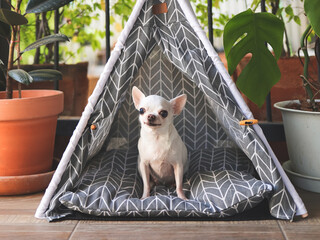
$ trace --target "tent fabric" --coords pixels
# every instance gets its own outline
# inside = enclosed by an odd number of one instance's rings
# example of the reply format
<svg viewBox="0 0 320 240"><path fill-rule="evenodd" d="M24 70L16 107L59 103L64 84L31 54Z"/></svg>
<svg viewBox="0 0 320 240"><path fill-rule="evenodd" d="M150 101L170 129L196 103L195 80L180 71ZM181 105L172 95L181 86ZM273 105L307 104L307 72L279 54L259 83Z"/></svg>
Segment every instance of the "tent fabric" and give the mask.
<svg viewBox="0 0 320 240"><path fill-rule="evenodd" d="M59 199L62 204L70 209L95 216L142 217L157 217L161 216L180 217L186 216L199 217L207 216L220 218L240 213L257 205L272 191L272 186L254 178L248 171L252 170L250 162L244 154L237 150L222 148L216 148L208 152L203 150L192 152L189 156L189 160L192 166L187 174L184 182L183 189L189 201L185 201L177 197L174 187L155 186L149 198L141 200L143 185L137 170L137 151L115 150L104 152L95 157L86 169L74 191L67 192ZM237 163L233 160L240 155Z"/></svg>
<svg viewBox="0 0 320 240"><path fill-rule="evenodd" d="M268 197L270 212L274 217L282 219L292 219L296 213L298 204L298 211L302 214L306 212L302 202L290 183L285 184L276 164L271 156L274 155L265 141L255 132L256 127L246 126L240 126L239 121L245 119L251 114L240 98L239 93L225 76L225 70L221 70L221 62L209 55L214 50L202 38L198 27L194 27L194 15L190 14L191 7L186 0L176 0L166 1L169 10L166 14L153 15L152 6L161 2L157 0L138 0L131 16L104 70L75 131L65 152L55 174L37 211L36 216L52 220L61 218L73 212L77 207L68 205L65 200L67 195L77 192L86 171L97 160L97 156L104 155L116 150L129 151L136 151L137 141L139 137L138 114L134 108L131 96L131 86L138 86L146 94L158 94L168 99L172 98L182 93L187 94L188 100L183 113L175 119L175 125L187 147L190 154L197 151L219 148L230 150L238 148L251 160L260 181L267 186L272 186L272 194L261 195ZM89 127L93 124L97 127L94 131ZM236 155L234 162L238 160Z"/></svg>

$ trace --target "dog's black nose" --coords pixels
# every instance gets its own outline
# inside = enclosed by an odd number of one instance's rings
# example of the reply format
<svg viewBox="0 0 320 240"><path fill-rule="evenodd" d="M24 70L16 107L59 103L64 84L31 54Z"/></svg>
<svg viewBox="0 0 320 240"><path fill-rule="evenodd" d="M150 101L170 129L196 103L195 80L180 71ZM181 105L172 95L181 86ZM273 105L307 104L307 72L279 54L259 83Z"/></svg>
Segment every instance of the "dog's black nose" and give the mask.
<svg viewBox="0 0 320 240"><path fill-rule="evenodd" d="M156 118L156 116L152 114L149 114L147 118L148 118L148 121L153 122Z"/></svg>

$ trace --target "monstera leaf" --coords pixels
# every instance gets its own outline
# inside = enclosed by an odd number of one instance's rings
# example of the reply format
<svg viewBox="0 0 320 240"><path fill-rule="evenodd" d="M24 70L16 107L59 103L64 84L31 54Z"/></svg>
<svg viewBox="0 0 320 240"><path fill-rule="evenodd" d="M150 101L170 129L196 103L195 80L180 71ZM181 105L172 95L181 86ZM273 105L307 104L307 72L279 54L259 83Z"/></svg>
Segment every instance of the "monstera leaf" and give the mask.
<svg viewBox="0 0 320 240"><path fill-rule="evenodd" d="M33 82L33 78L25 71L21 69L13 69L15 70L10 70L8 73L10 77L19 82L23 84L28 85Z"/></svg>
<svg viewBox="0 0 320 240"><path fill-rule="evenodd" d="M19 53L21 54L27 51L29 51L31 50L47 44L52 43L57 41L62 42L69 41L69 39L66 35L60 34L56 34L54 35L50 35L42 38L34 42L28 46L21 52Z"/></svg>
<svg viewBox="0 0 320 240"><path fill-rule="evenodd" d="M307 16L313 29L318 36L320 36L320 1L318 0L305 0L304 4L304 8Z"/></svg>
<svg viewBox="0 0 320 240"><path fill-rule="evenodd" d="M52 69L40 69L38 70L34 70L29 72L29 74L33 79L34 82L46 81L50 81L61 80L62 78L62 73L59 71Z"/></svg>
<svg viewBox="0 0 320 240"><path fill-rule="evenodd" d="M237 15L230 20L225 27L224 34L224 47L228 64L228 68L230 75L234 72L238 64L246 54L251 53L252 57L250 61L241 73L237 80L237 86L246 96L259 106L262 106L268 93L273 85L279 81L281 75L277 63L281 53L282 47L284 28L283 22L273 15L269 13L255 13L250 9ZM274 55L268 50L267 43L273 48Z"/></svg>
<svg viewBox="0 0 320 240"><path fill-rule="evenodd" d="M27 13L39 13L54 10L67 4L74 0L29 0L26 10Z"/></svg>

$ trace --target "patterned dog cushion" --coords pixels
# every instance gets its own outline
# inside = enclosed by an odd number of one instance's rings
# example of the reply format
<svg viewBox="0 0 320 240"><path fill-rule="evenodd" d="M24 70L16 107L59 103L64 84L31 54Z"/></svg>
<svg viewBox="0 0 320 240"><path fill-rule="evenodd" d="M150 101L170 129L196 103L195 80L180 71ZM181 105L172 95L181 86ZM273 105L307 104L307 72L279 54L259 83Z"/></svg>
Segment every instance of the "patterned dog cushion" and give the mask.
<svg viewBox="0 0 320 240"><path fill-rule="evenodd" d="M234 148L214 148L210 149L204 149L191 151L189 154L189 163L190 163L188 175L191 177L194 173L207 171L214 170L224 170L243 171L254 175L255 171L254 167L252 163L248 158L240 149Z"/></svg>
<svg viewBox="0 0 320 240"><path fill-rule="evenodd" d="M255 206L263 200L273 189L270 185L254 178L250 173L249 161L245 157L237 159L237 164L227 161L228 157L241 155L234 149L197 150L189 154L190 170L185 179L184 184L185 195L189 200L185 201L177 197L174 187L157 186L153 188L150 197L141 200L143 185L137 169L137 152L114 150L99 155L89 164L72 192L67 192L60 198L60 202L69 209L97 216L134 216L149 217L164 216L181 217L196 216L201 217L205 216L218 217L230 216L242 212Z"/></svg>

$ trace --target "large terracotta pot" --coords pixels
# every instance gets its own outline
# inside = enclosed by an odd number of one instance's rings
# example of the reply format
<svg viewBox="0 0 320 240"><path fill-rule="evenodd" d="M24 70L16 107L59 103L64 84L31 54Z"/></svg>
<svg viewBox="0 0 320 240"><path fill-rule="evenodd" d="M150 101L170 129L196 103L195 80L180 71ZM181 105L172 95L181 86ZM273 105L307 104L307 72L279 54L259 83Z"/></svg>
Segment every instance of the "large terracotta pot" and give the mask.
<svg viewBox="0 0 320 240"><path fill-rule="evenodd" d="M22 93L22 98L17 98L19 93L15 90L13 99L5 99L5 93L0 91L0 176L12 176L27 175L47 172L52 170L53 154L57 120L58 114L63 111L63 92L52 90L24 90Z"/></svg>
<svg viewBox="0 0 320 240"><path fill-rule="evenodd" d="M59 70L63 75L63 79L59 83L59 90L65 93L64 98L64 109L62 115L71 116L81 116L82 113L87 103L88 95L88 85L89 83L87 75L88 71L88 62L82 62L75 64L59 64ZM54 89L54 83L49 81L45 81L43 82L34 82L29 85L23 85L22 88L25 89ZM32 65L20 65L21 69L23 69L28 72L37 69L53 69L55 65L51 64L34 64ZM15 89L17 89L17 85L14 85Z"/></svg>

